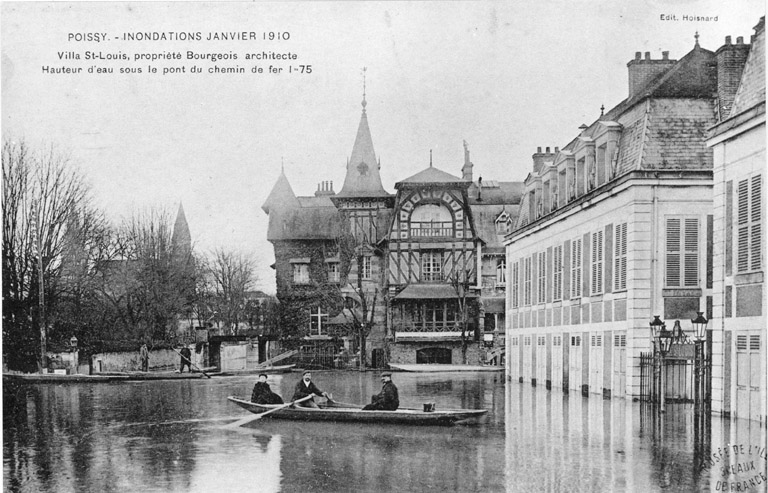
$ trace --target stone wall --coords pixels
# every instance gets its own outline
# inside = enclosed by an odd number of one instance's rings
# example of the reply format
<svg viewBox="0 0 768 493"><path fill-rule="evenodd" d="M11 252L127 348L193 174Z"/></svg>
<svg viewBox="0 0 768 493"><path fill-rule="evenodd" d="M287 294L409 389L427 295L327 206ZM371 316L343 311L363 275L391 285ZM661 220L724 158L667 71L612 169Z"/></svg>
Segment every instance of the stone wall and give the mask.
<svg viewBox="0 0 768 493"><path fill-rule="evenodd" d="M139 351L138 349L134 352L118 352L98 353L93 355L91 359L93 372L114 372L137 371L141 370ZM175 370L180 368L180 355L171 349L160 349L149 351L149 370ZM197 354L193 344L190 348L192 355L192 362L199 366L203 363L200 360L203 353Z"/></svg>
<svg viewBox="0 0 768 493"><path fill-rule="evenodd" d="M452 342L395 343L390 344L390 363L401 364L416 364L416 352L422 349L438 347L451 349L451 356L452 364L462 364L462 351L460 342L450 341ZM467 346L466 359L466 364L471 365L479 365L484 364L485 353L480 344L471 341Z"/></svg>

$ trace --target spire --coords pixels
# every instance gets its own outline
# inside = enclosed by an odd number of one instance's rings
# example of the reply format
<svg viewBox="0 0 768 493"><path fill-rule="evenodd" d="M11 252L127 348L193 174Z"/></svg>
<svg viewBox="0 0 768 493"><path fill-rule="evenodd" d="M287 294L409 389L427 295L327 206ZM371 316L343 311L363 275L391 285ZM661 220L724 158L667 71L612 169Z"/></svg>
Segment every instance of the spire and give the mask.
<svg viewBox="0 0 768 493"><path fill-rule="evenodd" d="M270 214L270 210L275 209L286 209L298 207L299 203L292 189L284 172L284 166L277 181L262 207L265 213Z"/></svg>
<svg viewBox="0 0 768 493"><path fill-rule="evenodd" d="M695 40L695 47L699 47L699 35L698 31L696 31L694 36Z"/></svg>
<svg viewBox="0 0 768 493"><path fill-rule="evenodd" d="M432 153L432 149L430 149L430 156L429 167L431 168L433 166Z"/></svg>
<svg viewBox="0 0 768 493"><path fill-rule="evenodd" d="M379 164L376 158L366 113L365 84L362 103L363 107L360 122L350 158L347 162L346 174L343 186L337 197L367 197L390 196L383 188L379 172Z"/></svg>
<svg viewBox="0 0 768 493"><path fill-rule="evenodd" d="M365 74L367 70L367 67L363 67L362 72L363 70L363 98L361 104L363 109L363 113L365 113L367 104L366 97L366 81Z"/></svg>
<svg viewBox="0 0 768 493"><path fill-rule="evenodd" d="M171 243L175 249L180 249L179 252L187 252L191 251L191 235L185 215L182 202L180 203L176 219L173 230Z"/></svg>

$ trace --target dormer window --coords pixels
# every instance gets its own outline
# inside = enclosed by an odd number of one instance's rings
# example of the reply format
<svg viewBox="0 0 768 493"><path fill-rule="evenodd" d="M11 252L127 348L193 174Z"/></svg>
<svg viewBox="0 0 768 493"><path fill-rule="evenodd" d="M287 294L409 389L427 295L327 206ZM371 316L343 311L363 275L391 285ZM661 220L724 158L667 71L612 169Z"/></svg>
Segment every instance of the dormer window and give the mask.
<svg viewBox="0 0 768 493"><path fill-rule="evenodd" d="M439 204L424 204L416 207L410 217L410 235L413 237L450 237L454 236L453 225L453 216L448 208Z"/></svg>
<svg viewBox="0 0 768 493"><path fill-rule="evenodd" d="M504 210L497 216L495 222L496 234L502 235L506 234L510 232L512 228L512 219L510 215Z"/></svg>

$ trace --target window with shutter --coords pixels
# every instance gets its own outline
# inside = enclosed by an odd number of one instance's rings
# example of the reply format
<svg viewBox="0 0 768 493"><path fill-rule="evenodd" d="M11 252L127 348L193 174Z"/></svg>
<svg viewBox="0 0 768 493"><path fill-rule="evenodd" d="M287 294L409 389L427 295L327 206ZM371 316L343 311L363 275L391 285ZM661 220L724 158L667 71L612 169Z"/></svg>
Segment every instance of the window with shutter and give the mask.
<svg viewBox="0 0 768 493"><path fill-rule="evenodd" d="M752 350L759 350L760 348L760 335L750 335L749 338L749 349Z"/></svg>
<svg viewBox="0 0 768 493"><path fill-rule="evenodd" d="M759 271L762 267L761 248L762 244L761 203L762 175L756 175L750 179L739 181L738 190L738 202L737 273Z"/></svg>
<svg viewBox="0 0 768 493"><path fill-rule="evenodd" d="M537 282L538 290L538 303L544 303L546 299L546 251L544 251L539 254L538 259L538 284Z"/></svg>
<svg viewBox="0 0 768 493"><path fill-rule="evenodd" d="M524 305L531 305L531 257L526 257L524 260Z"/></svg>
<svg viewBox="0 0 768 493"><path fill-rule="evenodd" d="M519 262L517 261L513 263L512 270L512 304L513 308L519 307Z"/></svg>
<svg viewBox="0 0 768 493"><path fill-rule="evenodd" d="M570 296L572 299L581 297L581 287L582 283L581 279L582 265L582 238L577 238L572 241L571 258L571 274L570 283L571 291Z"/></svg>
<svg viewBox="0 0 768 493"><path fill-rule="evenodd" d="M627 250L627 222L616 226L615 232L614 253L614 291L626 290Z"/></svg>
<svg viewBox="0 0 768 493"><path fill-rule="evenodd" d="M666 219L666 261L665 270L667 287L699 287L699 255L700 227L698 218L687 218L674 217Z"/></svg>
<svg viewBox="0 0 768 493"><path fill-rule="evenodd" d="M558 301L562 299L563 266L563 245L558 245L553 250L553 300Z"/></svg>
<svg viewBox="0 0 768 493"><path fill-rule="evenodd" d="M603 231L601 230L592 234L591 277L591 294L594 295L602 293L603 265Z"/></svg>

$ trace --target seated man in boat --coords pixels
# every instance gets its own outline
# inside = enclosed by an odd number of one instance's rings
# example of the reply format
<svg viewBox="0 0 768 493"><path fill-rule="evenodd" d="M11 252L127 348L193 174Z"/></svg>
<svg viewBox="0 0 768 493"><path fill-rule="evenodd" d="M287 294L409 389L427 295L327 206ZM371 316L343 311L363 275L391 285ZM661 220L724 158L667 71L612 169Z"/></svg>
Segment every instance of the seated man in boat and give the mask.
<svg viewBox="0 0 768 493"><path fill-rule="evenodd" d="M372 396L372 403L365 406L362 410L382 410L395 411L399 406L398 390L391 380L391 372L383 372L381 375L382 384L383 384L382 390L379 394Z"/></svg>
<svg viewBox="0 0 768 493"><path fill-rule="evenodd" d="M294 394L291 400L294 401L298 400L310 395L322 396L328 398L328 394L317 388L311 380L311 371L304 371L302 378L296 385ZM314 398L299 403L299 406L305 407L318 408L318 405L314 402Z"/></svg>
<svg viewBox="0 0 768 493"><path fill-rule="evenodd" d="M277 394L271 391L271 389L267 381L267 375L261 372L258 376L258 380L253 389L252 394L251 401L258 404L283 404L282 398Z"/></svg>

